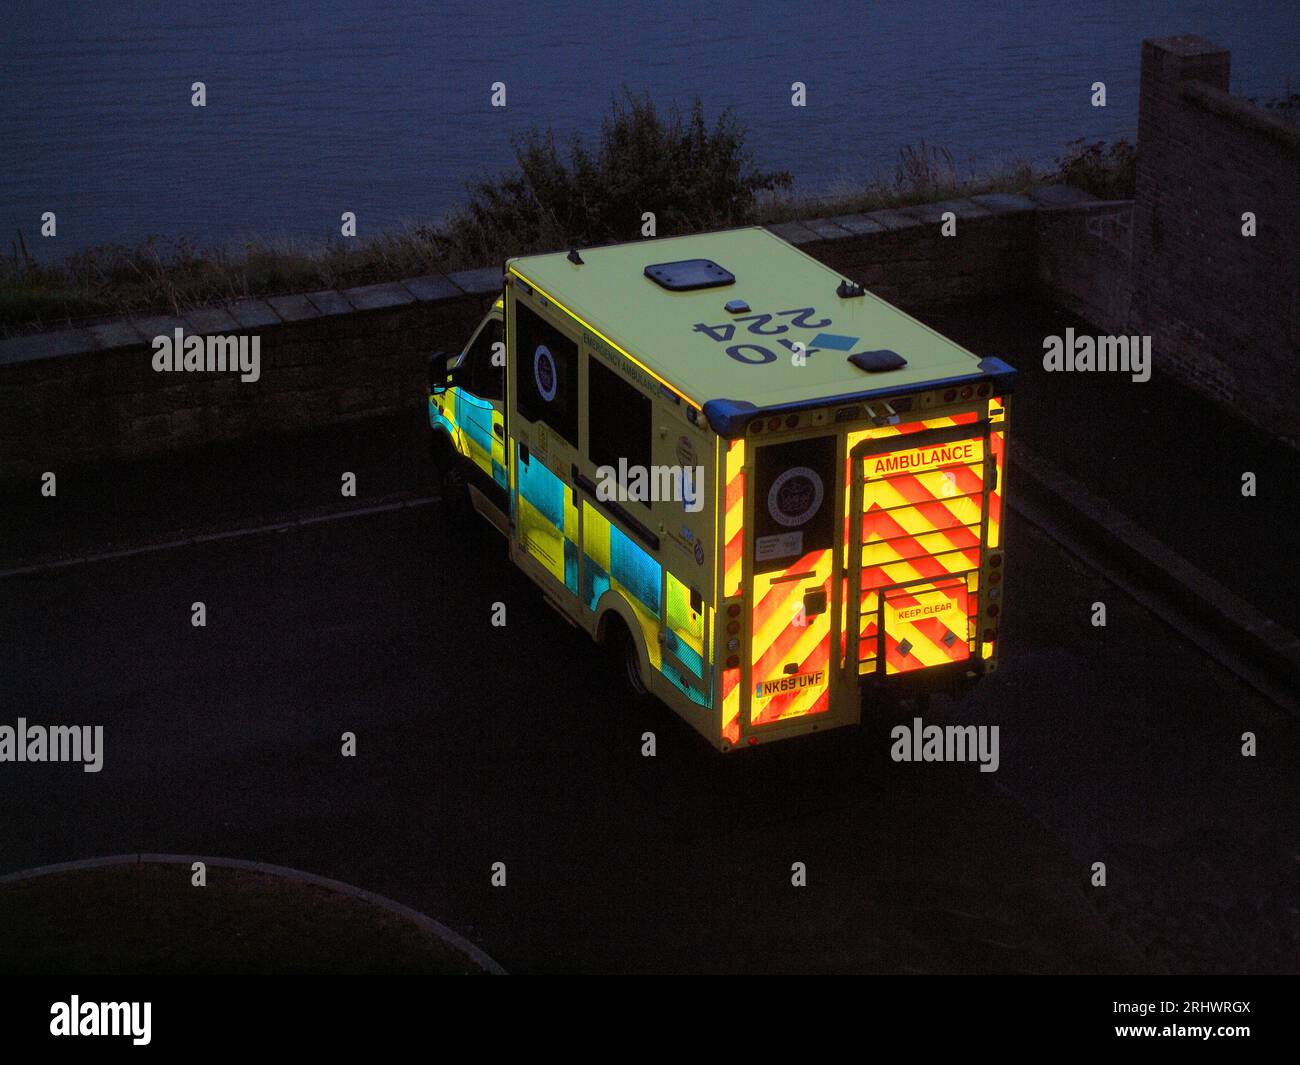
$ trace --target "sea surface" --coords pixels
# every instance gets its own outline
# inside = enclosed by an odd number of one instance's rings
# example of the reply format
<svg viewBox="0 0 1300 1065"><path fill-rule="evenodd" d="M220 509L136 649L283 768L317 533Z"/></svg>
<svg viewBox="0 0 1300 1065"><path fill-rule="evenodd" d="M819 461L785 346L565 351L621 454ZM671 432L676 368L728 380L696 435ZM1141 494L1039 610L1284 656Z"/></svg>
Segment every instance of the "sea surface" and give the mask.
<svg viewBox="0 0 1300 1065"><path fill-rule="evenodd" d="M945 0L875 3L588 3L289 2L273 0L71 3L54 0L5 0L0 23L0 248L7 252L18 230L43 260L103 243L134 243L151 234L225 246L256 237L310 243L338 235L342 211L356 212L360 236L440 215L465 197L466 183L509 167L512 136L531 127L551 128L561 137L596 134L613 96L627 87L670 107L701 97L709 116L732 107L744 125L758 166L792 171L800 194L817 194L892 175L899 147L924 141L951 150L963 175L1019 159L1050 166L1070 139L1136 138L1140 41L1145 37L1195 31L1232 50L1234 93L1272 97L1300 89L1300 2L1075 2L958 3ZM41 214L56 212L57 237L39 237ZM207 107L191 107L191 85L206 83ZM792 83L807 85L807 107L791 107ZM1095 81L1106 84L1107 107L1090 105ZM490 106L495 82L506 84L506 108Z"/></svg>

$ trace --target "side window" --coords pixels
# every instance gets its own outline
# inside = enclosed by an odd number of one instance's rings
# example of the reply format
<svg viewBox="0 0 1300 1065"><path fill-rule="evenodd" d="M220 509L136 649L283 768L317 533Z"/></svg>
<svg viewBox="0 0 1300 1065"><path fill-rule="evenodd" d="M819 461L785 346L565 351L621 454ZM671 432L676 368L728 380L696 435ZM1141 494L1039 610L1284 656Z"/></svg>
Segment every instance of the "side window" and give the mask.
<svg viewBox="0 0 1300 1065"><path fill-rule="evenodd" d="M544 422L576 449L578 441L578 345L520 301L514 305L517 348L516 371L517 406L519 413L530 422Z"/></svg>
<svg viewBox="0 0 1300 1065"><path fill-rule="evenodd" d="M501 360L502 365L496 367L492 362L494 345L501 342L503 334L501 319L494 317L487 322L477 335L466 355L465 364L466 389L477 396L489 400L501 400L504 395L504 356Z"/></svg>
<svg viewBox="0 0 1300 1065"><path fill-rule="evenodd" d="M618 472L621 459L628 467L639 466L648 471L651 465L652 443L652 401L625 379L594 356L588 362L588 458L597 467L607 466ZM652 505L649 499L641 499L647 509Z"/></svg>

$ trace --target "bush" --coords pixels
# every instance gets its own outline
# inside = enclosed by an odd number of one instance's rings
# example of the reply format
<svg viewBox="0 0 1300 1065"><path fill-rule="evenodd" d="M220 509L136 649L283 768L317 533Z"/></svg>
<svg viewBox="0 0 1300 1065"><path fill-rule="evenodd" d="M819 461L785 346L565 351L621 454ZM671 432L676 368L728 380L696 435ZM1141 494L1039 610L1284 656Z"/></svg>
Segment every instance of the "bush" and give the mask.
<svg viewBox="0 0 1300 1065"><path fill-rule="evenodd" d="M1085 144L1081 137L1067 143L1065 155L1057 160L1057 170L1053 180L1078 188L1102 199L1129 199L1135 195L1136 181L1136 148L1126 140L1116 141L1107 148L1104 142Z"/></svg>
<svg viewBox="0 0 1300 1065"><path fill-rule="evenodd" d="M702 104L697 97L686 115L674 110L662 115L648 96L627 93L615 99L593 150L576 136L563 153L552 134L534 130L515 140L516 172L469 186L469 202L427 233L451 260L490 264L521 253L640 239L643 212L654 212L659 236L749 224L757 221L757 193L790 187L790 173L757 171L744 144L745 133L730 111L724 111L711 130L706 124Z"/></svg>
<svg viewBox="0 0 1300 1065"><path fill-rule="evenodd" d="M1300 93L1288 93L1282 96L1262 98L1254 97L1247 98L1249 102L1265 110L1273 116L1290 123L1300 125Z"/></svg>

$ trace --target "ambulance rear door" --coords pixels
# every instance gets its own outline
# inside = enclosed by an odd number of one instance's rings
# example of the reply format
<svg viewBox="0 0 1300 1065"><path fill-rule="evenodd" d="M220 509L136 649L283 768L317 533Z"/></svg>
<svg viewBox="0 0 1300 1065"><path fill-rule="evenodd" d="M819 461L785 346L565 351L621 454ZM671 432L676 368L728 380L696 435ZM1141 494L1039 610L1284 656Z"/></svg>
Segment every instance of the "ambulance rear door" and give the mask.
<svg viewBox="0 0 1300 1065"><path fill-rule="evenodd" d="M827 434L754 444L753 475L747 543L753 576L750 601L748 723L750 730L801 723L830 711L831 651L838 638L837 610L831 596L837 584L835 531L838 509L837 436Z"/></svg>
<svg viewBox="0 0 1300 1065"><path fill-rule="evenodd" d="M846 643L850 653L845 668L860 675L894 676L937 667L958 667L975 656L979 577L985 532L987 490L996 470L989 461L988 424L972 412L905 424L861 437L849 434L850 481Z"/></svg>

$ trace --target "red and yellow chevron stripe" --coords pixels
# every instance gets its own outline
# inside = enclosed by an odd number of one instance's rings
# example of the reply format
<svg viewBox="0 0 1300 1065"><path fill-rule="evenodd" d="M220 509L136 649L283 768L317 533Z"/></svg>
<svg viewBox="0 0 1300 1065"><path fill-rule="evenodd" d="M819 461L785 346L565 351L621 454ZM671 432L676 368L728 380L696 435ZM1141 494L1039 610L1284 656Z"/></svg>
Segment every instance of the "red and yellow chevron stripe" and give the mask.
<svg viewBox="0 0 1300 1065"><path fill-rule="evenodd" d="M740 738L740 724L741 694L740 683L741 669L735 668L722 670L722 736L732 744L738 743Z"/></svg>
<svg viewBox="0 0 1300 1065"><path fill-rule="evenodd" d="M884 636L886 672L892 674L965 660L970 656L966 580L958 578L933 584L891 591L885 595L885 629Z"/></svg>
<svg viewBox="0 0 1300 1065"><path fill-rule="evenodd" d="M744 439L731 442L726 452L722 527L723 539L723 569L721 585L723 598L739 597L743 590L745 479L744 469L746 454ZM740 737L741 689L741 671L738 667L723 670L721 675L722 697L722 735L729 742L738 744Z"/></svg>
<svg viewBox="0 0 1300 1065"><path fill-rule="evenodd" d="M977 576L981 558L985 466L983 440L979 437L951 446L911 448L901 440L899 450L861 458L856 475L862 477L860 617L858 646L859 672L874 672L882 645L887 673L903 672L967 658L972 651L978 598L966 579ZM863 440L903 436L978 421L978 412L872 429L849 435L849 450ZM884 591L900 584L908 588Z"/></svg>
<svg viewBox="0 0 1300 1065"><path fill-rule="evenodd" d="M999 547L1001 543L1000 535L1002 520L1002 502L1005 490L1005 463L1004 459L1005 443L1005 433L1002 429L990 431L989 450L993 458L996 471L994 485L988 495L988 534L987 544L990 549Z"/></svg>
<svg viewBox="0 0 1300 1065"><path fill-rule="evenodd" d="M731 443L726 453L723 535L723 573L722 592L724 599L741 595L744 547L743 522L744 517L745 455L745 440L736 440Z"/></svg>
<svg viewBox="0 0 1300 1065"><path fill-rule="evenodd" d="M758 725L823 712L829 708L830 658L830 609L808 617L804 615L804 598L807 592L820 588L831 603L831 580L834 556L830 548L807 553L785 569L755 575L752 639L752 695L751 723Z"/></svg>

